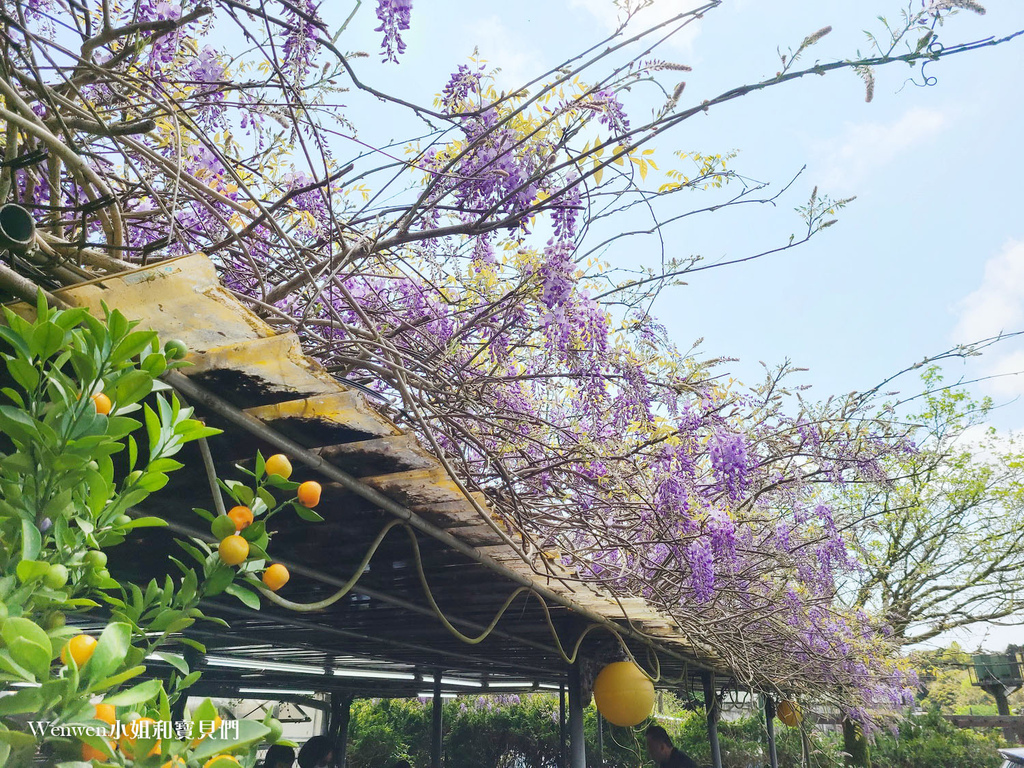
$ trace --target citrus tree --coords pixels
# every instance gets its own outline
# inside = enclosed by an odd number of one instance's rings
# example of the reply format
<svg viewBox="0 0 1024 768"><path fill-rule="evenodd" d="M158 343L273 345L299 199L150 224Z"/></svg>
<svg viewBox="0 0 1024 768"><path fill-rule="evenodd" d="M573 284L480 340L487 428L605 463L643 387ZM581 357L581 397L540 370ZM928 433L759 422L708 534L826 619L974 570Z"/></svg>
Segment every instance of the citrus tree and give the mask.
<svg viewBox="0 0 1024 768"><path fill-rule="evenodd" d="M99 320L83 309L50 310L41 295L32 321L5 307L0 332L0 432L0 685L0 765L118 765L225 768L255 763L255 744L281 735L274 722L240 721L222 729L215 707L207 700L193 711L189 723L171 723L171 706L198 677L182 652L187 645L201 652L204 646L180 633L205 617L198 606L203 597L233 588L239 573L262 571L266 535L262 525L221 514L214 527L226 534L218 552L199 540L188 546L199 567L180 565L181 577L142 585L117 581L108 570L106 550L127 540L137 528L165 524L160 519L138 515L136 508L168 482L168 475L184 466L174 457L186 443L218 433L196 420L158 378L165 370L183 365L184 345L172 341L161 348L154 332L138 330L116 309ZM272 565L263 575L267 589L278 589L288 577ZM172 671L157 676L146 661L159 661ZM297 487L275 474L282 487ZM272 510L256 507L258 515Z"/></svg>

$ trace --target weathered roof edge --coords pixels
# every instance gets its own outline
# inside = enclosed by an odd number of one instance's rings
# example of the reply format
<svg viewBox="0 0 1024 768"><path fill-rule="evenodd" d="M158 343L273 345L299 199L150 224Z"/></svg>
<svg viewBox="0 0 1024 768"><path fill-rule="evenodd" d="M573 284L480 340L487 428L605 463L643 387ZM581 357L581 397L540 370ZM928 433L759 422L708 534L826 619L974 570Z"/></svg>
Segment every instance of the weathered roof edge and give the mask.
<svg viewBox="0 0 1024 768"><path fill-rule="evenodd" d="M261 436L346 488L501 575L612 630L692 662L695 667L727 672L711 648L697 648L685 638L672 618L652 607L641 597L617 598L596 585L579 579L555 559L548 558L542 573L505 542L491 544L495 521L513 537L519 536L500 520L482 521L480 510L488 510L483 493L468 499L435 456L368 404L364 395L343 385L314 360L303 355L297 335L277 332L221 285L213 262L198 252L127 272L106 276L55 291L64 300L100 314L103 303L156 332L162 339L179 338L189 347L191 367L169 375L169 382L194 402L213 408L245 430L261 430ZM316 454L266 426L267 422L289 417L337 423L366 434L369 439L334 449L400 453L411 469L377 476L354 478L325 459L326 448ZM191 380L216 372L231 372L280 402L239 410Z"/></svg>

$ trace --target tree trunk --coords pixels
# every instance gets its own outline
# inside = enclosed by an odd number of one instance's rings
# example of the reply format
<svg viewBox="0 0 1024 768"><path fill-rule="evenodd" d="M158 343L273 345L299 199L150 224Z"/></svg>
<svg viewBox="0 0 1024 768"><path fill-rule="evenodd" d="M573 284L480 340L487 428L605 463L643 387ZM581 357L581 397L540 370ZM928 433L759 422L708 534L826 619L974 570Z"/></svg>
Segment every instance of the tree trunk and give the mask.
<svg viewBox="0 0 1024 768"><path fill-rule="evenodd" d="M869 744L860 725L844 717L843 725L844 752L848 753L843 763L847 766L858 768L871 768Z"/></svg>

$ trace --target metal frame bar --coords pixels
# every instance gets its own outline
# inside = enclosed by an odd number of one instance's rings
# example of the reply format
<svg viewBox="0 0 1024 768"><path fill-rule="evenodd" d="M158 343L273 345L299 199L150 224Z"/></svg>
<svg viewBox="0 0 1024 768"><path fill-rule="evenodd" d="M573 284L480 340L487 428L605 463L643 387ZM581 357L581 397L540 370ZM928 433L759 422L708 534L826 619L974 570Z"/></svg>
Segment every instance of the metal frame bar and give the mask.
<svg viewBox="0 0 1024 768"><path fill-rule="evenodd" d="M587 768L586 761L582 677L580 667L580 660L578 657L575 662L569 666L568 681L569 728L569 768Z"/></svg>
<svg viewBox="0 0 1024 768"><path fill-rule="evenodd" d="M769 762L770 768L779 768L776 744L774 723L776 708L773 699L768 695L764 695L764 712L766 720L766 727Z"/></svg>
<svg viewBox="0 0 1024 768"><path fill-rule="evenodd" d="M443 700L441 696L442 678L441 670L437 670L434 675L432 709L431 734L431 749L430 754L431 768L441 768L443 748Z"/></svg>
<svg viewBox="0 0 1024 768"><path fill-rule="evenodd" d="M298 628L308 629L333 635L340 638L367 641L415 651L435 654L449 658L457 658L477 663L499 666L505 662L501 659L495 659L488 656L474 656L440 648L434 648L404 641L382 638L336 627L295 618L285 617L275 614L264 614L247 608L231 606L218 601L211 601L218 611L244 617L265 619L269 616L275 622ZM538 682L554 682L559 676L550 669L517 663L513 665L515 669L546 676L546 680L538 680ZM298 644L298 646L328 652L336 649L327 649L309 644ZM202 632L209 635L219 637L225 635L221 632ZM533 678L532 674L522 674L522 677ZM510 635L509 640L519 640Z"/></svg>
<svg viewBox="0 0 1024 768"><path fill-rule="evenodd" d="M702 675L708 737L710 743L712 764L713 768L722 768L722 760L717 728L717 724L719 716L719 704L714 682L714 675L705 671Z"/></svg>

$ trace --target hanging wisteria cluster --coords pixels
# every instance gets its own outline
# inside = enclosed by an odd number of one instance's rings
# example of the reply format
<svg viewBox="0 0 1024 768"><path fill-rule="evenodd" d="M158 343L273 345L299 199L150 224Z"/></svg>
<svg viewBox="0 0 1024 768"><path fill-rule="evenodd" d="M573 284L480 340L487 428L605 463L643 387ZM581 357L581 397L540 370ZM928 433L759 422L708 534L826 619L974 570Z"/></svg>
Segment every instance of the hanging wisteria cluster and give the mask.
<svg viewBox="0 0 1024 768"><path fill-rule="evenodd" d="M763 385L744 392L722 378L722 361L679 349L647 310L654 296L697 263L665 257L657 267L605 262L601 252L621 235L614 222L632 210L649 210L651 231L668 226L666 211L702 211L701 193L718 194L713 205L776 201L777 194L734 175L721 154L677 153L686 169L659 170L651 140L671 141L671 128L719 103L805 76L849 67L864 76L892 61L922 61L980 45L931 47L943 19L965 3L923 3L871 58L796 69L791 56L778 76L688 107L682 102L684 66L657 58L657 43L715 9L717 0L647 30L622 29L585 56L571 57L515 94L498 93L486 64L475 60L457 68L432 104L413 104L381 92L359 77L360 58L340 51L350 25L376 23L360 15L333 19L313 0L135 0L115 5L103 0L4 0L0 117L6 126L0 197L33 208L41 225L36 248L14 264L19 274L49 288L199 250L217 262L225 284L271 323L300 334L306 350L337 376L369 391L373 403L423 439L466 490L484 492L509 539L541 571L555 558L619 596L641 595L673 617L694 645L723 658L751 685L829 697L863 719L882 705L902 705L915 681L894 660L884 627L865 614L844 608L839 584L856 560L849 546L858 521L834 518L827 489L853 482L884 482L883 459L910 450L895 422L862 397L810 403L789 387L786 368L770 372ZM357 131L359 116L338 103L344 89L370 94L408 122L409 142L385 147ZM409 0L378 0L375 16L384 60L399 66L417 9ZM795 247L831 224L842 204L815 193L801 210L803 231L781 248ZM624 93L656 82L662 97L650 118L627 112ZM4 267L0 288L17 295L20 285Z"/></svg>

